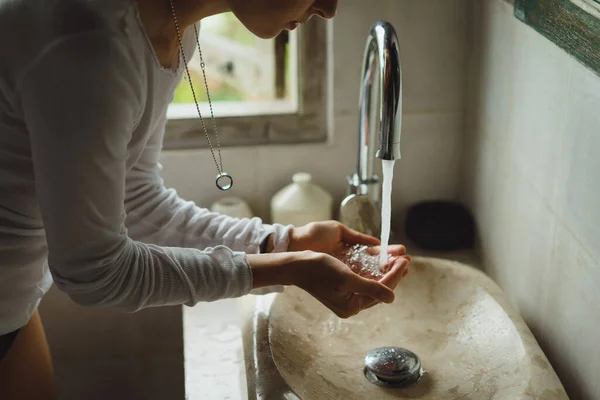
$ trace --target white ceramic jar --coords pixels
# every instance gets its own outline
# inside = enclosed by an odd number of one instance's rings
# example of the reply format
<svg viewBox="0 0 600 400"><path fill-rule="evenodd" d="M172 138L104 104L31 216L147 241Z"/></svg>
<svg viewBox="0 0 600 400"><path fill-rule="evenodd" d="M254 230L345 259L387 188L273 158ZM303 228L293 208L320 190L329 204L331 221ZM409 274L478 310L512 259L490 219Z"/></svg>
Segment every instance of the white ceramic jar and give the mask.
<svg viewBox="0 0 600 400"><path fill-rule="evenodd" d="M280 190L271 200L271 215L274 223L297 226L301 226L311 222L330 220L332 219L332 208L333 200L331 195L322 188L312 182L312 176L307 173L296 173L293 177L293 183Z"/></svg>
<svg viewBox="0 0 600 400"><path fill-rule="evenodd" d="M253 214L248 203L244 200L240 198L236 197L224 197L214 203L211 207L211 211L236 218L252 218Z"/></svg>

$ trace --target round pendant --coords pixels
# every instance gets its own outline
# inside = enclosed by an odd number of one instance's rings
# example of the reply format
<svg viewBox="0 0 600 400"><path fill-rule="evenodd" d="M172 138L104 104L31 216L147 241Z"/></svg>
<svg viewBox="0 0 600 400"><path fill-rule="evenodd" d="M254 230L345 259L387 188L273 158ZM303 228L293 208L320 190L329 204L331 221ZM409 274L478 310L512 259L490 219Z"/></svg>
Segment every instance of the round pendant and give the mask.
<svg viewBox="0 0 600 400"><path fill-rule="evenodd" d="M227 191L232 188L233 184L233 179L228 173L224 172L222 172L217 176L216 181L216 185L219 189L223 191Z"/></svg>

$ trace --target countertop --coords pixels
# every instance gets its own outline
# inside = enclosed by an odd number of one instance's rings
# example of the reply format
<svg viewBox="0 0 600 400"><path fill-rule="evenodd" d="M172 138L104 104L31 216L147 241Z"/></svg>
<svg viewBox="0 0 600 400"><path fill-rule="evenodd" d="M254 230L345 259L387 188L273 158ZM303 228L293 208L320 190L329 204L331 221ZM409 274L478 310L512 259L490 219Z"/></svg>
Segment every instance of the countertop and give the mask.
<svg viewBox="0 0 600 400"><path fill-rule="evenodd" d="M239 311L240 299L228 299L212 303L205 303L199 304L192 308L184 306L183 315L185 383L186 399L191 400L247 400L246 380L241 329L241 316Z"/></svg>

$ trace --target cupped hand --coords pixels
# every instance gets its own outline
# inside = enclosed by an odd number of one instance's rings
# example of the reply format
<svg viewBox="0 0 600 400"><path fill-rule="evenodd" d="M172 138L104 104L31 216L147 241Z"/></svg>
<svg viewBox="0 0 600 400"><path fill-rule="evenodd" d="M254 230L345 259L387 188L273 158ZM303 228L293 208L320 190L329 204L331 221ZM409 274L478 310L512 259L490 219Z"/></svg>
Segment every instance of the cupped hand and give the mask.
<svg viewBox="0 0 600 400"><path fill-rule="evenodd" d="M341 250L344 246L357 244L369 246L377 246L380 242L377 238L357 232L336 221L326 221L324 222L316 222L300 227L294 228L290 236L289 251L303 251L308 250L323 253L332 254Z"/></svg>
<svg viewBox="0 0 600 400"><path fill-rule="evenodd" d="M378 281L364 278L356 274L346 265L337 259L324 253L315 253L309 252L303 267L298 269L299 275L295 284L309 293L341 318L348 318L357 314L361 311L382 302L391 304L395 298L393 290L407 272L410 261L407 257L393 257L386 268L386 274Z"/></svg>
<svg viewBox="0 0 600 400"><path fill-rule="evenodd" d="M397 257L391 260L388 268L391 271L397 270L397 273L393 273L387 272L383 277L378 280L378 282L386 286L392 290L394 290L403 278L405 278L409 271L409 265L411 261L410 256L400 256L402 257ZM380 301L373 299L368 303L363 306L363 309L367 309L372 307L380 303Z"/></svg>
<svg viewBox="0 0 600 400"><path fill-rule="evenodd" d="M388 253L391 257L387 265L382 269L384 276L377 280L362 277L352 271L350 267L333 256L345 250L348 246L359 245L369 246L367 250L371 255L379 255L379 239L355 231L335 221L313 223L292 229L287 253L258 255L248 255L248 261L252 268L254 288L273 285L295 285L309 293L341 318L348 318L366 309L382 302L391 303L395 298L393 290L407 273L411 259L406 253L406 248L401 245L393 245L388 248Z"/></svg>

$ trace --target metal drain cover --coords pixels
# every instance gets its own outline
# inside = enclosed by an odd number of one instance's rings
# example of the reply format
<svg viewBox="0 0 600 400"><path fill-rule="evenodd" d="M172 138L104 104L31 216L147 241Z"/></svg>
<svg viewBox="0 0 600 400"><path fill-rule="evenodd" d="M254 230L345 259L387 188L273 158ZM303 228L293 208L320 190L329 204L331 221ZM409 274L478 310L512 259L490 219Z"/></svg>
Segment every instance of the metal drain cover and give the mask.
<svg viewBox="0 0 600 400"><path fill-rule="evenodd" d="M407 387L419 381L423 374L423 370L421 365L421 361L417 355L410 351L399 347L383 347L372 350L365 356L365 376L370 382L379 386L399 388Z"/></svg>

